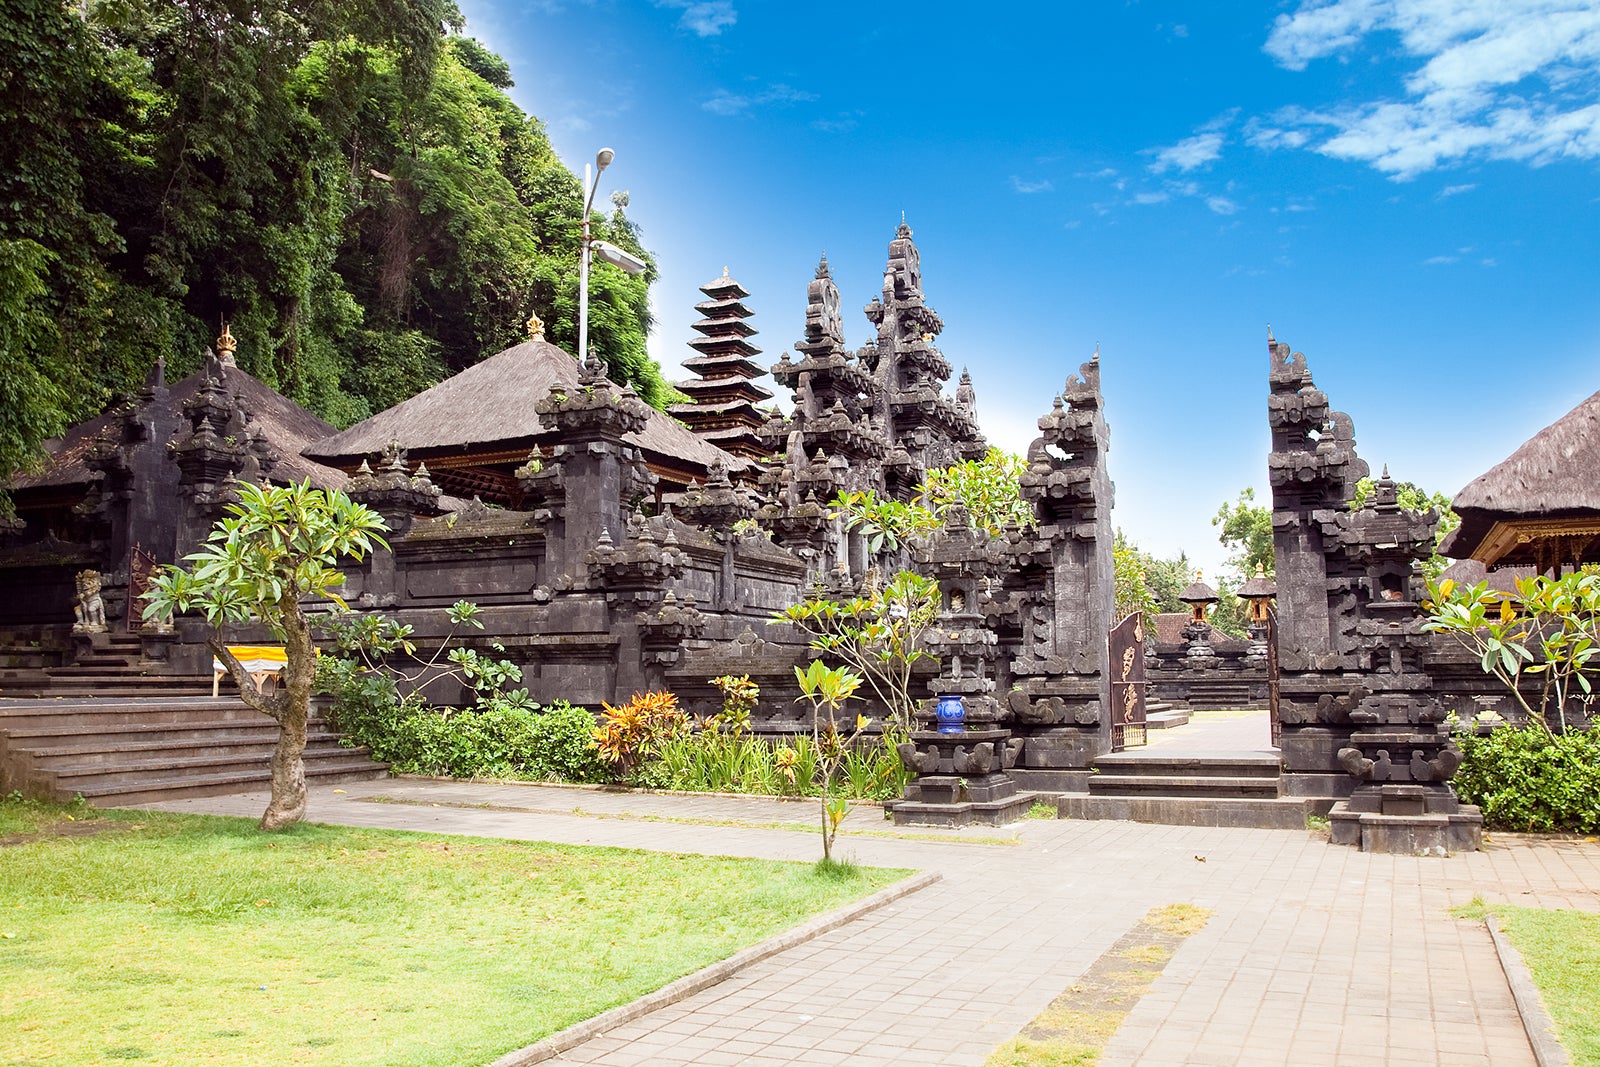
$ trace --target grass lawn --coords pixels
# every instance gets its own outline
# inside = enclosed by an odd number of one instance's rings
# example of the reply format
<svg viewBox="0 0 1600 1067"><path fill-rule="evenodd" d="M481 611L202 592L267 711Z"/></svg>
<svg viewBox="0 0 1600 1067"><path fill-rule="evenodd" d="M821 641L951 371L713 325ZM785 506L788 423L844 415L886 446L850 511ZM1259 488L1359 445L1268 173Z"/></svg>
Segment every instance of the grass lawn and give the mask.
<svg viewBox="0 0 1600 1067"><path fill-rule="evenodd" d="M310 826L266 836L247 820L37 806L4 801L0 809L0 1063L11 1065L175 1064L478 1065L655 988L811 916L891 883L907 872L865 869L844 877L818 873L809 865Z"/></svg>
<svg viewBox="0 0 1600 1067"><path fill-rule="evenodd" d="M1600 1005L1595 994L1600 988L1600 914L1594 913L1495 905L1490 908L1515 947L1523 956L1557 1026L1558 1036L1577 1067L1600 1067Z"/></svg>

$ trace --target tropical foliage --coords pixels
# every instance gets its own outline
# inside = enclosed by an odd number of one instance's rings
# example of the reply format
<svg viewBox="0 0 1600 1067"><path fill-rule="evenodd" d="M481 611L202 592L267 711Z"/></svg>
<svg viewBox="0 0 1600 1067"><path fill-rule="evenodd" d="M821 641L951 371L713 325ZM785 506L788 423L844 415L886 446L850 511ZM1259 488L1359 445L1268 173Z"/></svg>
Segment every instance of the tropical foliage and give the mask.
<svg viewBox="0 0 1600 1067"><path fill-rule="evenodd" d="M8 0L0 37L8 62L0 110L0 407L0 474L36 458L41 439L99 411L113 394L132 391L160 355L187 374L223 319L231 322L243 368L337 425L349 425L526 336L526 320L537 311L554 343L576 347L580 182L555 156L542 125L510 101L507 64L468 37L452 0L343 4L320 0L190 0L179 5L158 0ZM601 264L591 278L591 338L614 376L660 405L672 394L646 353L649 281ZM595 221L597 235L648 259L621 207Z"/></svg>
<svg viewBox="0 0 1600 1067"><path fill-rule="evenodd" d="M303 758L316 665L316 652L306 605L314 599L334 599L345 578L336 567L342 559L361 559L377 545L386 546L379 532L387 528L379 515L336 490L315 489L306 484L283 486L239 484L239 503L229 505L200 550L186 557L190 567L167 566L152 575L145 618L164 619L195 609L214 627L209 643L213 655L228 667L245 703L276 720L280 731L271 766L271 799L261 824L264 830L277 830L304 817L306 788ZM264 623L285 646L286 659L281 686L267 694L223 642L222 626L254 622Z"/></svg>
<svg viewBox="0 0 1600 1067"><path fill-rule="evenodd" d="M826 659L833 659L863 678L877 697L890 710L889 723L893 728L910 731L917 702L911 697L911 683L918 663L936 658L923 647L923 636L940 609L940 594L936 580L901 570L885 585L868 584L862 595L839 601L815 596L774 614L772 623L792 623L809 636L809 647Z"/></svg>
<svg viewBox="0 0 1600 1067"><path fill-rule="evenodd" d="M1505 724L1483 735L1471 729L1456 736L1464 758L1451 783L1463 800L1481 807L1486 829L1531 832L1567 831L1591 834L1600 832L1600 730L1586 729L1555 735L1541 725L1518 728Z"/></svg>
<svg viewBox="0 0 1600 1067"><path fill-rule="evenodd" d="M1447 579L1428 585L1426 630L1447 634L1478 658L1483 671L1500 681L1518 702L1530 723L1553 725L1564 731L1570 722L1590 723L1600 668L1600 570L1587 568L1555 578L1543 575L1516 580L1514 593L1493 592L1485 581L1472 586L1459 585ZM1537 689L1537 702L1530 701L1529 690Z"/></svg>
<svg viewBox="0 0 1600 1067"><path fill-rule="evenodd" d="M1035 522L1031 505L1019 496L1020 478L1027 468L1023 458L991 447L981 460L971 460L928 471L908 502L879 497L873 490L839 492L829 504L838 510L848 530L859 532L867 539L868 551L874 555L896 552L909 537L929 532L942 524L953 506L964 507L970 524L997 537L1007 526L1031 527Z"/></svg>

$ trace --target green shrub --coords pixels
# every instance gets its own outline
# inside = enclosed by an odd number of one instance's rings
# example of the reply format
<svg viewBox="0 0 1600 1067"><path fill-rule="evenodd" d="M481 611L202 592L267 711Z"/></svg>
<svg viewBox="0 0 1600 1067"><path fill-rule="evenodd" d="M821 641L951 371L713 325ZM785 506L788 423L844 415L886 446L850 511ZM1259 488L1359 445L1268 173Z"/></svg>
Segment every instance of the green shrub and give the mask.
<svg viewBox="0 0 1600 1067"><path fill-rule="evenodd" d="M319 687L333 696L329 720L351 743L368 747L378 759L389 763L397 772L452 777L488 777L587 783L609 780L609 771L592 746L594 718L586 709L558 701L543 709L527 700L521 691L482 699L473 709L435 708L415 692L401 698L392 678L331 655L319 661Z"/></svg>
<svg viewBox="0 0 1600 1067"><path fill-rule="evenodd" d="M1465 759L1452 784L1463 801L1479 805L1488 829L1543 832L1560 831L1600 833L1600 731L1594 728L1555 735L1540 725L1520 728L1505 725L1484 736L1468 733L1456 737Z"/></svg>

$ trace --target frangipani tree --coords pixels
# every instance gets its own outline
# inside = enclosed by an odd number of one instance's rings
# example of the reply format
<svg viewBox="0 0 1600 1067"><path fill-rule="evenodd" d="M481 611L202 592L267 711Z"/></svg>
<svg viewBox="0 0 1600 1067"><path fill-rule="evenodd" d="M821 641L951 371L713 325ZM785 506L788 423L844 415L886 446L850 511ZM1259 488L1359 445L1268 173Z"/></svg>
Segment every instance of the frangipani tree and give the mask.
<svg viewBox="0 0 1600 1067"><path fill-rule="evenodd" d="M376 546L388 547L380 535L387 527L380 515L337 491L312 488L309 482L285 486L238 484L239 503L231 504L199 550L185 557L189 567L167 566L152 577L144 618L161 619L192 610L200 612L213 627L208 646L229 671L245 703L279 723L279 738L271 762L271 799L259 825L272 832L303 818L306 805L306 785L303 759L317 656L305 604L324 597L344 605L333 591L345 581L337 566L342 559L360 560ZM222 626L256 621L266 624L286 648L286 663L280 685L266 693L223 643Z"/></svg>

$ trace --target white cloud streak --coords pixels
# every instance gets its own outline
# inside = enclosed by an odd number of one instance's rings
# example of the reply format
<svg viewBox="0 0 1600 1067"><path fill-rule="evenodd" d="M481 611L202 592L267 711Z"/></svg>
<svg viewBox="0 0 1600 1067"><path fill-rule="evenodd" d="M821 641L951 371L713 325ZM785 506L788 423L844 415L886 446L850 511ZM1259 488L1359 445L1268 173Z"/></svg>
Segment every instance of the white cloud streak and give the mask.
<svg viewBox="0 0 1600 1067"><path fill-rule="evenodd" d="M745 114L759 108L773 105L786 106L791 104L816 101L820 98L815 94L783 84L775 84L762 91L751 93L735 93L720 88L709 98L701 104L702 109L723 116L735 116Z"/></svg>
<svg viewBox="0 0 1600 1067"><path fill-rule="evenodd" d="M1480 159L1523 161L1536 166L1562 159L1600 158L1600 5L1590 0L1305 0L1294 13L1279 16L1264 48L1287 69L1303 70L1313 61L1333 56L1346 59L1370 36L1396 34L1402 52L1418 63L1404 78L1404 98L1348 101L1319 110L1288 108L1246 130L1249 143L1264 148L1308 146L1324 155L1366 163L1400 181L1437 168Z"/></svg>
<svg viewBox="0 0 1600 1067"><path fill-rule="evenodd" d="M679 26L703 38L716 36L737 23L737 15L732 0L655 0L656 6L666 9L680 10Z"/></svg>
<svg viewBox="0 0 1600 1067"><path fill-rule="evenodd" d="M1019 194L1027 195L1053 191L1053 185L1047 178L1034 181L1025 180L1013 174L1010 179L1013 189Z"/></svg>

